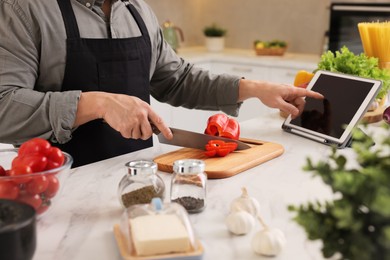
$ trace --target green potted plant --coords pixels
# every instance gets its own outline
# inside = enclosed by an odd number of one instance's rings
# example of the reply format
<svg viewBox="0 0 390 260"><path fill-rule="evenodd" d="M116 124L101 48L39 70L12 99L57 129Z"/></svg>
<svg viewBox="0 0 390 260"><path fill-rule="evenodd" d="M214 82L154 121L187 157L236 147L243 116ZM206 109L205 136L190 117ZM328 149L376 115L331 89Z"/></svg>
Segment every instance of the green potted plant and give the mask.
<svg viewBox="0 0 390 260"><path fill-rule="evenodd" d="M349 160L334 148L326 161L321 161L315 164L309 159L304 169L313 172L315 176L321 177L324 182L331 187L336 196L332 201L322 202L311 202L305 205L296 206L290 205L289 210L296 213L294 220L304 228L310 240L323 240L322 253L324 257L335 259L383 260L390 259L390 144L389 125L383 124L384 136L373 146L373 140L361 132L355 130L354 139L352 146L357 162L346 162Z"/></svg>
<svg viewBox="0 0 390 260"><path fill-rule="evenodd" d="M221 51L224 49L225 41L225 36L227 32L227 30L221 27L214 23L213 24L204 28L203 32L206 38L206 47L209 51L216 52Z"/></svg>

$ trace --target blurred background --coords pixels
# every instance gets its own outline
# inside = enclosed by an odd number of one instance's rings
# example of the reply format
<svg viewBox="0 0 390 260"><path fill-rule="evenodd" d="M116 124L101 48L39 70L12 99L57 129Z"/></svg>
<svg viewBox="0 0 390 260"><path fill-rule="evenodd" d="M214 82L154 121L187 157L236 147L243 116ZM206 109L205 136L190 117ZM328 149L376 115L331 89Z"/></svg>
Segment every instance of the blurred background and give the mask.
<svg viewBox="0 0 390 260"><path fill-rule="evenodd" d="M252 48L254 39L267 41L277 39L288 41L288 51L298 53L321 54L327 41L325 34L329 27L330 8L331 3L336 3L383 2L390 3L390 1L362 0L353 0L334 1L326 0L204 0L145 0L154 10L161 24L168 19L183 30L185 40L181 45L182 47L199 46L204 44L203 28L213 23L217 24L227 29L226 48Z"/></svg>

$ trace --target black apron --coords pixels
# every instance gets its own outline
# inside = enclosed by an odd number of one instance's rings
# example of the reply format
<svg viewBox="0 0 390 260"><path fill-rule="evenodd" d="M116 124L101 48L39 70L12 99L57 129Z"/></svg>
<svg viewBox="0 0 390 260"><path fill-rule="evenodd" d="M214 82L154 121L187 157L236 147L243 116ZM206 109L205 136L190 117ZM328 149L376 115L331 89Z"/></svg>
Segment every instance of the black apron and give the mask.
<svg viewBox="0 0 390 260"><path fill-rule="evenodd" d="M127 2L125 4L137 23L142 35L138 37L114 39L90 39L80 38L78 27L70 0L58 0L65 25L67 35L66 46L66 67L61 91L75 90L88 91L97 91L126 94L137 97L150 104L149 77L151 58L151 45L149 35L144 22L134 6ZM73 167L79 166L131 152L153 146L152 138L145 140L124 139L121 134L99 119L92 121L80 126L73 132L71 140L64 144L53 144L72 155L74 159Z"/></svg>

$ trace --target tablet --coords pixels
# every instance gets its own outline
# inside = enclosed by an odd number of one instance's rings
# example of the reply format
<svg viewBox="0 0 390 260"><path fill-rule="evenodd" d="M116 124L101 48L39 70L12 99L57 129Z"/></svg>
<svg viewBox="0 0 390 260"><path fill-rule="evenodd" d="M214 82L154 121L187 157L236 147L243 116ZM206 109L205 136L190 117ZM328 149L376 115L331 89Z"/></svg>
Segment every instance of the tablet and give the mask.
<svg viewBox="0 0 390 260"><path fill-rule="evenodd" d="M356 126L367 110L370 104L375 98L381 88L382 82L379 80L365 78L344 74L318 70L306 88L320 93L325 97L322 100L306 97L306 103L302 112L297 118L293 119L289 115L282 125L282 129L290 133L296 134L309 139L329 145L334 145L340 148L346 147L351 139L352 131Z"/></svg>

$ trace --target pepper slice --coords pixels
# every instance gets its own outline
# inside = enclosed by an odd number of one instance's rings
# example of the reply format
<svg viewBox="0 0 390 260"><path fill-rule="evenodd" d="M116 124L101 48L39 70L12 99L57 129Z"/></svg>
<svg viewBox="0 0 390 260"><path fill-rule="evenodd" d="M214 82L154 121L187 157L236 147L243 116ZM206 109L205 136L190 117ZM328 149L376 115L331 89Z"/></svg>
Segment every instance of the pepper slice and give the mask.
<svg viewBox="0 0 390 260"><path fill-rule="evenodd" d="M209 157L220 156L218 157L223 157L237 149L237 144L233 142L225 142L221 140L210 140L205 146L205 155Z"/></svg>
<svg viewBox="0 0 390 260"><path fill-rule="evenodd" d="M236 140L240 139L239 138L240 132L240 128L239 124L235 119L231 118L230 118L224 114L216 114L208 118L207 126L204 133L209 135L218 136L224 137Z"/></svg>

